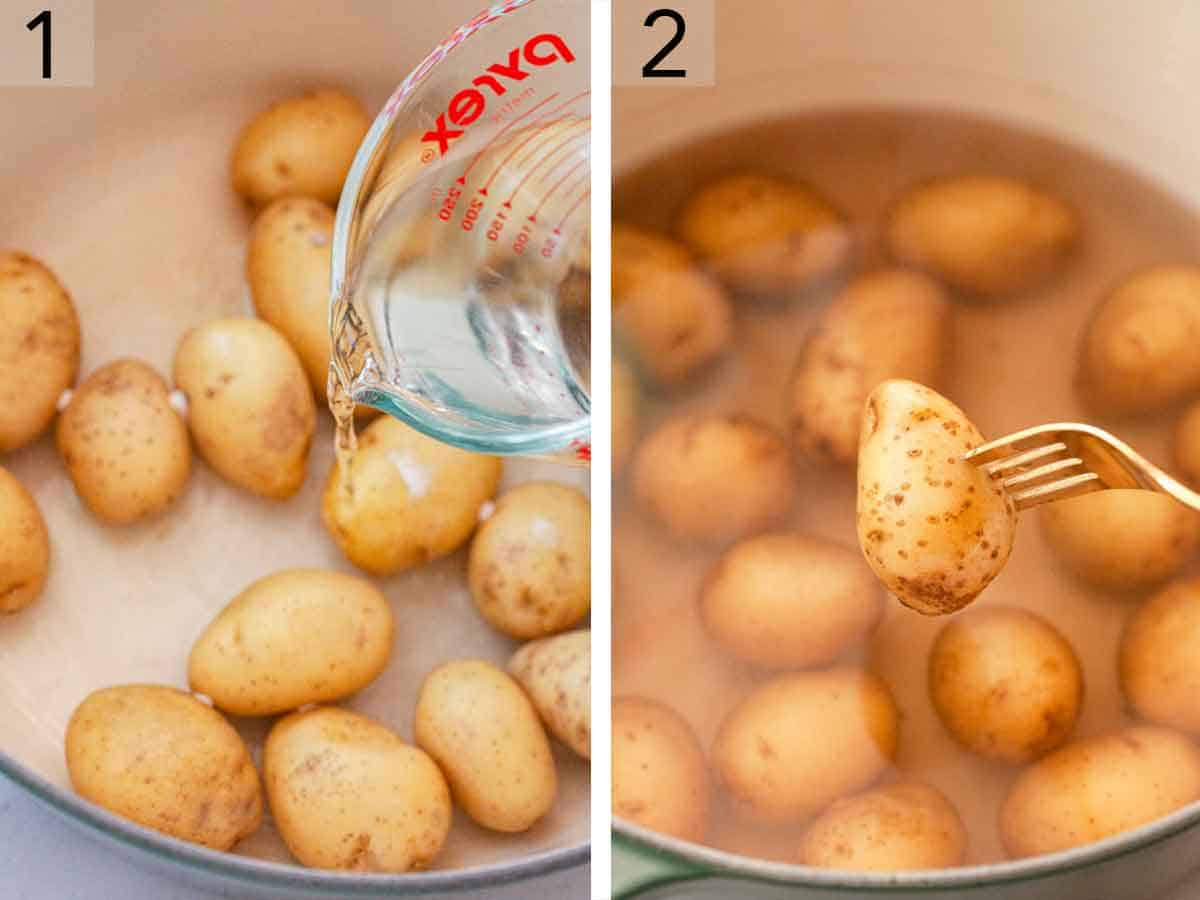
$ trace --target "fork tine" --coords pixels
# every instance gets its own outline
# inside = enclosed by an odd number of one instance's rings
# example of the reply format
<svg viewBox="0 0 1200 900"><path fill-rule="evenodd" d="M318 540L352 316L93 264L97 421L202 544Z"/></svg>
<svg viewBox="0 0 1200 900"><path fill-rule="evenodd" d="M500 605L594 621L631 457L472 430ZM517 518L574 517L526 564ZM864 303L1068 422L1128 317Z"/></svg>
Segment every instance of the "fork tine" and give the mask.
<svg viewBox="0 0 1200 900"><path fill-rule="evenodd" d="M1028 488L1010 495L1016 509L1020 511L1048 502L1060 500L1103 489L1103 484L1096 473L1087 472Z"/></svg>
<svg viewBox="0 0 1200 900"><path fill-rule="evenodd" d="M996 478L1008 472L1054 456L1067 451L1066 445L1060 441L1001 457L981 466L984 473L992 478ZM975 458L967 457L969 461L979 465Z"/></svg>
<svg viewBox="0 0 1200 900"><path fill-rule="evenodd" d="M1069 470L1083 466L1083 461L1077 457L1054 461L1036 468L1020 472L1003 480L1002 485L1007 491L1031 486L1036 483L1044 482L1047 477L1064 474Z"/></svg>
<svg viewBox="0 0 1200 900"><path fill-rule="evenodd" d="M982 467L986 464L1011 455L1021 451L1021 445L1040 438L1043 442L1048 439L1053 439L1053 435L1029 434L1018 433L1004 436L982 444L965 453L963 458L977 466Z"/></svg>

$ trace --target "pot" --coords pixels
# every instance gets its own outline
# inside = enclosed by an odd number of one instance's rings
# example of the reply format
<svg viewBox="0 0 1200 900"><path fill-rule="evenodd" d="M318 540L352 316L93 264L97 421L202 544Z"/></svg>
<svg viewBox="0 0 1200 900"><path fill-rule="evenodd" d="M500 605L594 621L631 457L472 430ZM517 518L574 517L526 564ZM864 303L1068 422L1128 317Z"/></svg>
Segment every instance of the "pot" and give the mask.
<svg viewBox="0 0 1200 900"><path fill-rule="evenodd" d="M619 188L621 176L693 142L796 113L846 110L897 109L962 113L994 120L1057 139L1127 169L1191 207L1200 206L1200 159L1192 150L1200 133L1200 124L1183 114L1200 71L1200 56L1177 52L1179 37L1200 29L1200 8L1159 0L1133 8L1110 0L1046 4L1030 0L983 0L968 4L920 0L875 3L868 0L816 0L804 3L759 1L716 4L716 85L710 88L622 87L614 92L614 173ZM1193 805L1149 825L1073 850L1025 860L916 873L854 874L759 860L658 835L627 821L614 820L614 897L728 897L833 900L938 896L984 900L1123 900L1156 896L1195 868L1200 849L1200 806ZM742 140L738 162L753 165ZM697 173L685 174L680 166L680 183L693 183Z"/></svg>
<svg viewBox="0 0 1200 900"><path fill-rule="evenodd" d="M275 0L148 4L134 0L97 2L94 88L0 88L0 120L8 123L0 143L0 246L21 249L47 262L72 295L83 325L82 376L120 355L135 355L169 376L177 342L188 328L221 315L253 314L243 272L251 215L229 187L229 158L238 129L268 103L319 85L344 87L376 111L404 76L457 27L479 11L481 0L449 0L435 4L372 0L317 5ZM582 896L589 881L589 767L565 751L559 754L560 793L552 814L525 835L500 835L478 828L460 813L433 871L398 876L311 871L294 863L269 823L230 853L218 853L154 833L88 804L71 791L63 757L63 733L72 710L91 690L118 683L151 682L185 686L187 650L212 616L253 579L284 567L308 565L351 571L318 521L320 491L333 457L331 417L321 415L303 490L286 503L268 504L223 482L197 458L184 495L163 517L131 527L114 529L91 518L77 500L49 435L1 460L35 496L52 537L51 575L44 596L0 627L0 773L120 855L214 894L242 898L487 897ZM441 661L470 656L504 662L516 646L487 627L472 608L461 554L379 583L397 614L397 646L386 672L348 703L411 737L416 692L425 674ZM513 460L506 464L506 484L540 477L587 485L586 472ZM268 722L235 722L257 755Z"/></svg>

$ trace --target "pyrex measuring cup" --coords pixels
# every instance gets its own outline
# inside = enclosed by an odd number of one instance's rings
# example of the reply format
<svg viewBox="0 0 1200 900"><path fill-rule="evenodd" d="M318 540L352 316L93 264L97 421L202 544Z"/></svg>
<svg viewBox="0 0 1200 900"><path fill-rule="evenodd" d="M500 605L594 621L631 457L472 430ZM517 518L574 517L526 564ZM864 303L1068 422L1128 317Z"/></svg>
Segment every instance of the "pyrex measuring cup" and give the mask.
<svg viewBox="0 0 1200 900"><path fill-rule="evenodd" d="M553 455L580 462L589 459L589 278L590 114L589 9L587 0L512 0L487 9L457 30L405 79L374 123L350 171L339 205L333 246L331 391L383 410L435 438L463 448L488 453Z"/></svg>

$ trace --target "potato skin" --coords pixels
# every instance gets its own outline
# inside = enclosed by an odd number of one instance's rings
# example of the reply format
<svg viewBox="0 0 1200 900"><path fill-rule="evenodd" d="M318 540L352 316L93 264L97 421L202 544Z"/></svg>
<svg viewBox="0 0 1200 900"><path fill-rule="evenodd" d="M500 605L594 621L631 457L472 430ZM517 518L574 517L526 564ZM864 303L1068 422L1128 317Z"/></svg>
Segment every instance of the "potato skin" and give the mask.
<svg viewBox="0 0 1200 900"><path fill-rule="evenodd" d="M776 525L790 512L796 492L795 475L787 446L774 431L746 417L677 415L663 423L640 444L633 465L633 491L639 503L677 540L721 545Z"/></svg>
<svg viewBox="0 0 1200 900"><path fill-rule="evenodd" d="M76 708L68 722L65 741L67 766L74 789L83 797L134 822L181 839L224 851L255 831L262 820L262 795L258 776L244 741L221 715L183 691L158 685L124 685L94 691Z"/></svg>
<svg viewBox="0 0 1200 900"><path fill-rule="evenodd" d="M1061 745L1069 737L1080 712L1084 690L1082 670L1071 645L1049 622L1031 612L1011 607L989 606L968 611L950 620L940 631L930 651L928 674L931 701L944 726L960 744L979 755L1011 764L1026 763Z"/></svg>
<svg viewBox="0 0 1200 900"><path fill-rule="evenodd" d="M1181 417L1175 428L1173 438L1173 457L1175 465L1182 480L1194 488L1200 487L1200 403L1195 403ZM614 429L616 421L616 393L614 387ZM614 461L616 458L616 437L614 431Z"/></svg>
<svg viewBox="0 0 1200 900"><path fill-rule="evenodd" d="M1154 586L1177 574L1194 554L1200 541L1200 516L1165 495L1138 489L1109 489L1046 505L1037 510L1043 538L1065 567L1088 584L1111 592L1126 592Z"/></svg>
<svg viewBox="0 0 1200 900"><path fill-rule="evenodd" d="M836 296L805 343L790 388L793 443L802 456L816 463L852 465L857 458L863 407L871 390L886 379L904 378L935 387L940 383L950 340L952 313L946 294L935 281L919 273L894 268L881 269L858 276Z"/></svg>
<svg viewBox="0 0 1200 900"><path fill-rule="evenodd" d="M968 836L957 810L936 788L920 782L901 782L873 789L861 794L836 801L809 826L801 840L797 861L805 865L854 871L892 871L947 868L962 865Z"/></svg>
<svg viewBox="0 0 1200 900"><path fill-rule="evenodd" d="M28 606L41 595L48 574L50 559L50 543L46 525L36 501L16 478L4 468L0 466L0 614L11 614Z"/></svg>
<svg viewBox="0 0 1200 900"><path fill-rule="evenodd" d="M661 270L686 270L692 266L691 255L685 246L669 237L644 228L626 223L614 222L611 229L612 291L614 307L620 307L628 297L642 291L646 278Z"/></svg>
<svg viewBox="0 0 1200 900"><path fill-rule="evenodd" d="M438 442L388 416L380 416L361 433L349 473L344 473L336 463L332 467L323 493L322 521L346 557L359 568L378 576L390 575L452 553L469 538L477 523L480 506L496 492L503 466L498 458L468 452Z"/></svg>
<svg viewBox="0 0 1200 900"><path fill-rule="evenodd" d="M434 761L419 748L406 744L388 728L363 715L334 707L320 707L281 718L269 732L263 754L264 780L275 824L295 859L308 867L361 872L403 872L427 868L443 846L451 825L452 810L449 786Z"/></svg>
<svg viewBox="0 0 1200 900"><path fill-rule="evenodd" d="M169 390L163 378L143 361L129 358L111 362L92 373L76 390L57 423L57 447L81 500L97 518L112 524L129 524L158 514L176 500L183 491L190 469L190 444L185 424L169 403Z"/></svg>
<svg viewBox="0 0 1200 900"><path fill-rule="evenodd" d="M256 217L251 234L246 264L246 273L257 315L282 333L300 358L314 393L321 398L325 397L331 356L329 325L329 298L334 210L320 201L309 197L285 197L270 203Z"/></svg>
<svg viewBox="0 0 1200 900"><path fill-rule="evenodd" d="M807 668L829 664L852 645L866 637L883 615L883 598L877 581L859 553L833 542L796 533L767 533L743 540L729 549L709 572L701 590L700 613L707 632L727 651L748 663L774 668Z"/></svg>
<svg viewBox="0 0 1200 900"><path fill-rule="evenodd" d="M710 787L708 771L703 752L691 727L673 710L655 701L643 697L625 696L612 699L612 813L659 833L695 842L703 840L708 827L710 812Z"/></svg>
<svg viewBox="0 0 1200 900"><path fill-rule="evenodd" d="M844 266L853 247L841 213L810 187L790 178L758 172L736 172L716 179L700 187L683 205L676 228L683 241L732 290L746 294L770 296L800 291Z"/></svg>
<svg viewBox="0 0 1200 900"><path fill-rule="evenodd" d="M1125 623L1118 656L1121 687L1127 701L1140 716L1152 722L1200 735L1200 661L1195 648L1200 645L1200 578L1188 578L1170 584L1137 608Z"/></svg>
<svg viewBox="0 0 1200 900"><path fill-rule="evenodd" d="M739 810L755 821L774 824L797 822L822 810L837 798L865 788L883 772L897 751L898 715L890 691L879 678L868 672L848 666L781 675L756 688L733 709L721 724L710 755L717 778Z"/></svg>
<svg viewBox="0 0 1200 900"><path fill-rule="evenodd" d="M494 512L479 527L472 542L468 559L468 581L474 602L481 615L496 629L516 639L540 638L569 629L582 620L590 610L590 505L584 493L567 485L550 482L527 482L508 491L498 499Z"/></svg>
<svg viewBox="0 0 1200 900"><path fill-rule="evenodd" d="M209 696L217 708L238 716L276 715L311 703L324 703L353 694L371 682L386 666L392 648L394 629L393 615L382 593L367 580L337 572L315 569L291 569L271 574L252 583L219 612L194 644L187 664L190 689Z"/></svg>
<svg viewBox="0 0 1200 900"><path fill-rule="evenodd" d="M1001 487L960 456L984 441L978 430L958 407L931 389L910 381L890 380L876 387L869 397L863 419L858 468L857 526L859 541L869 564L890 591L909 607L925 615L940 615L956 611L974 600L1001 570L1011 551L1016 527L1016 511Z"/></svg>
<svg viewBox="0 0 1200 900"><path fill-rule="evenodd" d="M1146 726L1135 726L1105 735L1072 742L1028 767L1018 776L1004 802L1000 814L1000 834L1007 853L1016 858L1055 852L1095 841L1158 819L1200 798L1200 752L1188 739L1168 729Z"/></svg>
<svg viewBox="0 0 1200 900"><path fill-rule="evenodd" d="M359 145L369 129L371 121L361 103L345 93L330 89L320 89L281 101L264 110L245 126L237 139L231 162L232 184L235 191L257 207L284 196L311 196L331 205L336 204Z"/></svg>
<svg viewBox="0 0 1200 900"><path fill-rule="evenodd" d="M628 463L638 438L639 426L639 391L636 379L631 368L624 361L614 358L612 364L612 465L614 475L620 473Z"/></svg>
<svg viewBox="0 0 1200 900"><path fill-rule="evenodd" d="M992 174L971 174L933 179L910 187L893 203L885 228L885 241L890 255L899 263L931 272L958 292L989 299L1030 290L1056 274L1078 241L1079 226L1075 212L1058 198L1022 179Z"/></svg>
<svg viewBox="0 0 1200 900"><path fill-rule="evenodd" d="M299 359L281 334L265 322L249 318L225 318L212 321L189 331L180 343L174 362L174 382L189 398L188 426L201 456L219 474L228 481L259 496L282 501L294 495L304 483L316 418L315 403Z"/></svg>
<svg viewBox="0 0 1200 900"><path fill-rule="evenodd" d="M500 832L521 832L530 828L551 809L557 790L557 775L548 740L533 705L515 680L494 665L477 659L444 663L428 675L419 691L415 717L415 740L440 766L450 785L454 800L477 824Z"/></svg>
<svg viewBox="0 0 1200 900"><path fill-rule="evenodd" d="M1200 339L1200 266L1177 264L1143 268L1124 279L1098 304L1084 331L1075 383L1084 402L1096 413L1121 416L1150 415L1171 407L1200 391L1200 359L1194 351Z"/></svg>
<svg viewBox="0 0 1200 900"><path fill-rule="evenodd" d="M48 427L54 417L59 396L74 383L78 371L80 352L80 325L71 297L48 268L29 255L14 251L0 251L0 454L31 442Z"/></svg>
<svg viewBox="0 0 1200 900"><path fill-rule="evenodd" d="M541 719L552 735L567 745L584 759L590 759L591 681L591 634L588 628L528 642L515 652L507 668L530 698Z"/></svg>
<svg viewBox="0 0 1200 900"><path fill-rule="evenodd" d="M710 365L729 347L733 336L733 308L719 283L706 273L690 265L687 251L666 238L625 228L612 232L619 241L613 248L613 323L643 369L662 385L682 384Z"/></svg>

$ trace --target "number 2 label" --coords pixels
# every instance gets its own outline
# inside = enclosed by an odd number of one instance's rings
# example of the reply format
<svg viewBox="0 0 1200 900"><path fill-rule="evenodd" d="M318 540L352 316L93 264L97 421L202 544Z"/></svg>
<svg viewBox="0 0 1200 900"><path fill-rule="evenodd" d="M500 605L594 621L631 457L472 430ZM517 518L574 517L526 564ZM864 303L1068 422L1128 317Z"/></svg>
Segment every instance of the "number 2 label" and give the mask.
<svg viewBox="0 0 1200 900"><path fill-rule="evenodd" d="M683 39L686 29L686 23L682 14L674 9L661 8L652 11L644 20L644 26L652 29L659 20L665 18L671 20L675 26L675 31L665 44L642 67L643 78L687 78L686 68L658 68L659 64L678 46Z"/></svg>
<svg viewBox="0 0 1200 900"><path fill-rule="evenodd" d="M726 9L734 6L733 0L721 5L715 0L619 0L613 4L613 81L616 86L650 86L677 88L706 87L716 85L717 9L719 5Z"/></svg>

